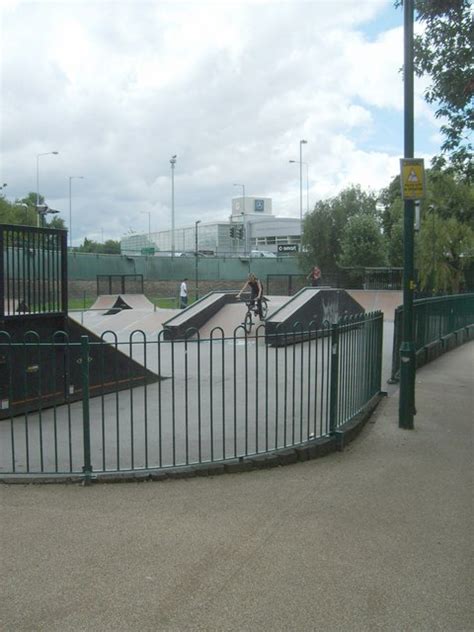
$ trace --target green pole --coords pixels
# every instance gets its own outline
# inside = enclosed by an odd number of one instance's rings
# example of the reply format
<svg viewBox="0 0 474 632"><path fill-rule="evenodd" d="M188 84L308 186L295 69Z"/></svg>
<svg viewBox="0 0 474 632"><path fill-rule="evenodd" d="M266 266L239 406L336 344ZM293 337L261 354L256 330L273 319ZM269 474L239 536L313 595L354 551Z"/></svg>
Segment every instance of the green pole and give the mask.
<svg viewBox="0 0 474 632"><path fill-rule="evenodd" d="M402 340L400 350L400 387L399 410L399 428L414 429L416 356L413 335L413 294L415 286L414 275L414 200L404 200L404 260L403 283L403 313ZM413 33L414 11L413 0L404 0L404 158L414 158L414 74L413 51Z"/></svg>
<svg viewBox="0 0 474 632"><path fill-rule="evenodd" d="M331 327L331 375L330 396L329 413L330 411L329 420L330 432L332 435L336 431L337 425L337 416L338 412L337 408L338 398L338 386L339 364L339 325L335 322Z"/></svg>
<svg viewBox="0 0 474 632"><path fill-rule="evenodd" d="M86 334L81 337L81 357L82 379L82 396L83 430L84 463L83 468L85 485L90 484L92 475L91 454L90 427L89 390L89 340Z"/></svg>

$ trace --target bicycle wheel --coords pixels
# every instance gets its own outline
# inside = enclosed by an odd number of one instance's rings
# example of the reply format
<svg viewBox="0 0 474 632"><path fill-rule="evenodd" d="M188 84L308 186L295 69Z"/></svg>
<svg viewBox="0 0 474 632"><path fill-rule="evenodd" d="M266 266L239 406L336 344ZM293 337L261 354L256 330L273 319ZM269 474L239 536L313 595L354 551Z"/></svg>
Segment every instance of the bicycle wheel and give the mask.
<svg viewBox="0 0 474 632"><path fill-rule="evenodd" d="M268 310L268 304L266 300L262 299L261 304L261 320L264 320L266 317Z"/></svg>
<svg viewBox="0 0 474 632"><path fill-rule="evenodd" d="M244 320L244 324L243 322L244 329L247 334L250 334L252 327L253 324L252 317L250 310L246 313Z"/></svg>

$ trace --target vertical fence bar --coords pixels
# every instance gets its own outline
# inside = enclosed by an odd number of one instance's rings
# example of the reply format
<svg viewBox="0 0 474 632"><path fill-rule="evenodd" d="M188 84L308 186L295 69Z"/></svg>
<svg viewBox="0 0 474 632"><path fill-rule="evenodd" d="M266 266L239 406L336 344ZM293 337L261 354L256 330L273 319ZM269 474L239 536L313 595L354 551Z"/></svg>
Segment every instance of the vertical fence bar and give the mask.
<svg viewBox="0 0 474 632"><path fill-rule="evenodd" d="M335 431L337 424L337 412L338 390L338 379L339 371L338 367L339 353L339 326L337 323L332 325L331 330L331 366L330 370L331 374L330 397L329 426L329 430L331 434Z"/></svg>
<svg viewBox="0 0 474 632"><path fill-rule="evenodd" d="M89 383L89 341L88 336L84 335L81 338L81 361L82 377L82 406L83 428L83 438L84 460L83 470L84 476L84 482L87 486L90 482L92 473L91 456L90 426Z"/></svg>

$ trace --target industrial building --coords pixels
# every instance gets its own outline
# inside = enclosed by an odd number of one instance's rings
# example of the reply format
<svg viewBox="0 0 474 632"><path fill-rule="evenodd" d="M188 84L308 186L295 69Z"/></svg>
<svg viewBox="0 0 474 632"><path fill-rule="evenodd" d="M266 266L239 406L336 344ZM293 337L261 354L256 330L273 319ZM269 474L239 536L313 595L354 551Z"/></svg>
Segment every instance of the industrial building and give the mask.
<svg viewBox="0 0 474 632"><path fill-rule="evenodd" d="M245 256L256 250L271 252L275 254L293 254L299 250L301 239L301 226L299 218L283 218L273 215L271 198L246 196L232 199L232 211L228 221L206 222L195 222L194 224L176 228L174 232L174 252L181 255L192 254L197 250L204 254L226 256ZM157 232L127 235L121 239L121 253L128 255L145 254L161 256L170 255L172 250L172 230L166 230Z"/></svg>

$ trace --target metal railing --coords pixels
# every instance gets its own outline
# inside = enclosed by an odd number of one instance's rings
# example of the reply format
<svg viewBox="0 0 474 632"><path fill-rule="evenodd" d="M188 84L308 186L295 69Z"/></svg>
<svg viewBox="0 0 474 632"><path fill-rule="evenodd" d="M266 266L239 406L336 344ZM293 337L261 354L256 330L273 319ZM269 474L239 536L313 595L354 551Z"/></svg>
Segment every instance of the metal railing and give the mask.
<svg viewBox="0 0 474 632"><path fill-rule="evenodd" d="M440 340L444 337L474 323L474 293L418 299L413 301L414 334L415 340L415 348L417 352L434 342ZM399 352L402 339L403 306L399 306L395 310L391 381L397 381L400 368L400 359Z"/></svg>
<svg viewBox="0 0 474 632"><path fill-rule="evenodd" d="M65 314L67 310L67 233L63 230L50 229L11 225L0 225L0 297L0 318L9 318L31 314Z"/></svg>
<svg viewBox="0 0 474 632"><path fill-rule="evenodd" d="M225 338L222 328L215 328L208 339L201 339L195 329L184 342L165 341L161 332L155 339L147 339L143 332L135 330L126 341L120 341L113 332L105 332L100 342L94 344L84 335L79 342L70 342L62 331L50 342L31 341L31 334L22 342L13 342L5 332L0 332L0 355L4 370L0 386L0 401L3 418L0 422L0 475L81 474L88 479L95 473L166 468L223 461L271 452L330 435L360 412L367 403L380 392L382 354L383 314L376 313L348 318L335 325L309 328L310 339L300 343L302 328L297 326L294 332L284 334L285 346L265 346L263 325L251 338L239 326L231 338ZM92 390L89 386L89 373L92 359L100 365L111 346L121 350L159 376L158 381L137 387L117 372L117 389L110 393L110 382ZM7 416L14 396L21 397L26 408L21 415ZM65 404L51 406L51 394L59 390L64 394ZM14 365L16 380L22 383L21 392L12 386ZM57 367L50 375L44 375L42 365ZM48 355L54 355L54 362L47 362ZM77 397L79 391L83 401L73 401Z"/></svg>

